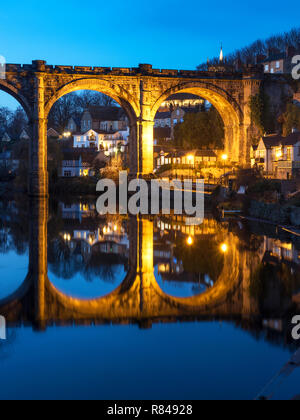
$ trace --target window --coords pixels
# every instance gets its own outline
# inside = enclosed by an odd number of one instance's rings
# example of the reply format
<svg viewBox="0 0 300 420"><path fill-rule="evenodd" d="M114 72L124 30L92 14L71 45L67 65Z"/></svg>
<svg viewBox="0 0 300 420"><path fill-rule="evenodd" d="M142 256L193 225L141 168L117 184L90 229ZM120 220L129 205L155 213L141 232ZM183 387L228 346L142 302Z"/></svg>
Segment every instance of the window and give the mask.
<svg viewBox="0 0 300 420"><path fill-rule="evenodd" d="M280 63L278 60L276 63L276 69L280 69Z"/></svg>
<svg viewBox="0 0 300 420"><path fill-rule="evenodd" d="M274 69L272 67L271 72L271 74L274 74Z"/></svg>
<svg viewBox="0 0 300 420"><path fill-rule="evenodd" d="M72 175L71 171L64 171L64 177L71 177Z"/></svg>
<svg viewBox="0 0 300 420"><path fill-rule="evenodd" d="M265 65L265 72L269 72L269 65Z"/></svg>

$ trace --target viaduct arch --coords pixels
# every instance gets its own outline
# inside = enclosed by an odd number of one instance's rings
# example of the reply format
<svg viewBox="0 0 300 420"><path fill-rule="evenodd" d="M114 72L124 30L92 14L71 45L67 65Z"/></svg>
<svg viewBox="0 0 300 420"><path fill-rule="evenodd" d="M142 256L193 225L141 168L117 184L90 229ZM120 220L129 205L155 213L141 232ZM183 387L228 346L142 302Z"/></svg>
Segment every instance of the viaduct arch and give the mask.
<svg viewBox="0 0 300 420"><path fill-rule="evenodd" d="M31 202L31 209L29 259L29 267L28 274L22 286L12 295L5 299L0 301L0 313L6 317L8 323L13 323L21 321L28 322L29 318L40 328L44 328L54 322L62 323L73 322L142 322L151 323L156 320L184 319L185 317L240 316L247 316L255 310L248 293L247 282L250 277L250 265L246 255L239 249L238 240L232 233L222 232L222 240L226 239L231 246L225 257L223 270L214 287L202 294L186 298L177 298L164 293L157 284L154 273L153 221L146 219L130 219L130 270L123 282L116 290L104 297L93 299L80 299L69 296L59 291L50 281L48 277L47 256L48 199L36 199Z"/></svg>
<svg viewBox="0 0 300 420"><path fill-rule="evenodd" d="M199 95L209 100L220 113L225 125L225 149L231 161L246 167L250 162L250 130L251 124L248 106L250 96L259 92L263 77L258 73L219 72L211 71L206 72L194 71L162 70L153 69L151 65L143 64L136 68L118 68L63 66L52 66L41 60L34 60L31 65L6 64L6 80L0 80L0 88L15 97L24 108L28 116L32 130L30 153L29 193L33 196L48 196L47 151L47 119L52 106L59 98L68 93L83 89L99 91L112 97L123 107L129 116L131 132L130 143L130 171L133 176L146 176L153 173L153 131L155 115L161 103L173 93L188 92Z"/></svg>

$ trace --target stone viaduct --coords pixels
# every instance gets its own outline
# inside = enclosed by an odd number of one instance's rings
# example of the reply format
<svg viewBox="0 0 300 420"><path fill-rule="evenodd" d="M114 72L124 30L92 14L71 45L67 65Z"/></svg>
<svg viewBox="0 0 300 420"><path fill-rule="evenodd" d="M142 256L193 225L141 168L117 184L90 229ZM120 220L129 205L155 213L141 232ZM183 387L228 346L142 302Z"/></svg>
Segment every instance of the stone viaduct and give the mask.
<svg viewBox="0 0 300 420"><path fill-rule="evenodd" d="M47 121L50 110L56 101L64 95L79 90L91 90L101 92L113 98L124 108L128 115L131 129L130 148L131 174L135 176L146 176L153 173L153 129L155 116L162 102L173 94L181 92L193 93L207 99L219 112L225 124L225 148L230 160L246 166L250 163L251 124L248 106L250 96L257 93L261 85L263 76L250 70L244 73L220 71L210 71L206 72L194 71L162 70L153 69L151 65L143 64L136 68L118 68L55 66L48 65L45 61L36 60L30 65L6 64L6 78L0 81L0 88L13 96L22 105L28 116L32 130L30 153L29 191L32 196L48 196L47 157Z"/></svg>

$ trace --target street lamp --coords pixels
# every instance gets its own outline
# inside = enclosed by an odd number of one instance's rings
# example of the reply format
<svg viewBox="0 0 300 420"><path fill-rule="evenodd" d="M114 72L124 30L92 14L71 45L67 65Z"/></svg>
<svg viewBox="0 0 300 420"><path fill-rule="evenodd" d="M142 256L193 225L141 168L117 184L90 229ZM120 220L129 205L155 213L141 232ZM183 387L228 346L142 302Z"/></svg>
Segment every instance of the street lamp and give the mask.
<svg viewBox="0 0 300 420"><path fill-rule="evenodd" d="M222 253L226 254L228 251L228 245L225 243L223 243L220 247Z"/></svg>
<svg viewBox="0 0 300 420"><path fill-rule="evenodd" d="M189 236L187 240L187 244L188 246L192 246L194 242L193 238L191 237L193 236Z"/></svg>
<svg viewBox="0 0 300 420"><path fill-rule="evenodd" d="M225 185L225 181L226 167L226 161L228 160L228 156L227 154L223 154L222 157L222 159L224 163L224 183Z"/></svg>

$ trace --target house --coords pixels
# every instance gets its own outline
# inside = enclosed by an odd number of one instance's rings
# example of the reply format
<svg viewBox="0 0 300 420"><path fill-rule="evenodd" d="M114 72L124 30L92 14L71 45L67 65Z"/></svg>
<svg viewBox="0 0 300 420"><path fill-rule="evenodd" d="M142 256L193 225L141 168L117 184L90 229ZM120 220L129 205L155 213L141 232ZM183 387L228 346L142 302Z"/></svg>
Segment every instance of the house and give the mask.
<svg viewBox="0 0 300 420"><path fill-rule="evenodd" d="M161 104L160 111L165 111L179 107L180 108L184 107L189 108L201 107L202 106L206 104L206 101L198 96L193 94L187 93L178 93L173 95L172 95L166 100Z"/></svg>
<svg viewBox="0 0 300 420"><path fill-rule="evenodd" d="M81 120L81 132L84 133L88 130L93 129L93 130L109 132L114 132L122 130L126 130L128 126L128 120L127 116L125 112L121 107L103 106L91 106L88 110L84 111Z"/></svg>
<svg viewBox="0 0 300 420"><path fill-rule="evenodd" d="M1 153L0 154L0 168L3 169L13 172L17 171L17 170L19 167L19 160L17 160L13 159L13 156L11 151L5 151Z"/></svg>
<svg viewBox="0 0 300 420"><path fill-rule="evenodd" d="M83 148L94 149L98 151L103 150L107 156L111 156L118 152L124 153L128 141L129 133L129 129L107 133L108 132L104 131L90 129L90 130L83 134L79 133L74 133L73 138L73 148Z"/></svg>
<svg viewBox="0 0 300 420"><path fill-rule="evenodd" d="M277 134L264 137L261 139L257 148L253 153L252 166L261 170L264 174L272 176L278 179L290 179L300 176L300 132L295 131L286 137Z"/></svg>
<svg viewBox="0 0 300 420"><path fill-rule="evenodd" d="M95 175L94 166L96 160L103 161L107 161L103 153L97 153L94 149L86 150L81 149L79 150L70 149L63 151L63 157L60 175L62 177L72 178L73 177L82 177L93 176Z"/></svg>
<svg viewBox="0 0 300 420"><path fill-rule="evenodd" d="M27 132L26 129L23 129L20 135L20 140L30 140L30 137Z"/></svg>
<svg viewBox="0 0 300 420"><path fill-rule="evenodd" d="M277 49L269 49L267 57L263 56L259 56L257 63L259 65L264 65L264 73L271 74L291 74L293 65L292 64L292 59L295 55L299 54L294 47L288 46L285 52L281 52Z"/></svg>
<svg viewBox="0 0 300 420"><path fill-rule="evenodd" d="M252 152L253 156L252 161L252 167L256 167L262 172L268 175L272 175L274 171L273 163L274 159L274 148L279 147L282 141L282 135L273 134L261 138L257 147Z"/></svg>
<svg viewBox="0 0 300 420"><path fill-rule="evenodd" d="M217 156L215 152L211 150L199 150L185 151L179 150L167 152L161 150L157 159L156 164L156 169L158 169L162 166L167 165L181 165L189 167L205 166L207 167L211 166L215 166L217 162Z"/></svg>
<svg viewBox="0 0 300 420"><path fill-rule="evenodd" d="M158 112L155 117L154 126L154 128L158 128L158 127L162 128L171 127L171 119L172 115L171 111L167 111L163 112Z"/></svg>
<svg viewBox="0 0 300 420"><path fill-rule="evenodd" d="M81 119L80 117L72 116L69 120L65 128L65 132L69 132L72 134L81 130Z"/></svg>
<svg viewBox="0 0 300 420"><path fill-rule="evenodd" d="M274 167L275 175L277 179L291 179L300 177L300 132L295 131L291 134L283 139L282 144L276 148L274 154L276 158L274 162Z"/></svg>
<svg viewBox="0 0 300 420"><path fill-rule="evenodd" d="M55 139L61 138L60 134L54 129L53 128L49 128L47 131L47 137L50 138L55 138L53 139L57 138Z"/></svg>
<svg viewBox="0 0 300 420"><path fill-rule="evenodd" d="M11 142L11 137L7 134L9 133L5 132L1 140L3 142Z"/></svg>
<svg viewBox="0 0 300 420"><path fill-rule="evenodd" d="M155 146L159 144L160 143L164 143L172 140L171 133L171 129L168 127L157 127L155 128L154 129L154 144Z"/></svg>

